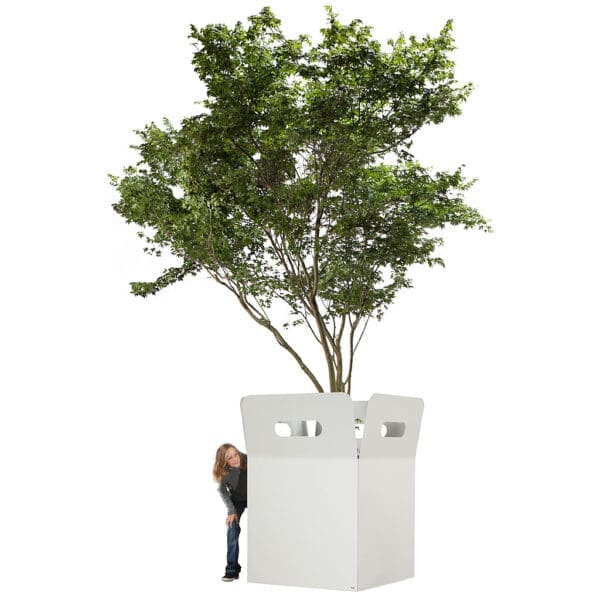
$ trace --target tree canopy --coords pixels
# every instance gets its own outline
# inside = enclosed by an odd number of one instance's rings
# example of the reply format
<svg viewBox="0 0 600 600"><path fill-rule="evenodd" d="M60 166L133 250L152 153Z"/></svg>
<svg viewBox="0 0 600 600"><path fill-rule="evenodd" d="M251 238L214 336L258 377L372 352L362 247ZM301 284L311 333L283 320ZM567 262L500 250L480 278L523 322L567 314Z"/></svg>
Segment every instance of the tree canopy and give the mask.
<svg viewBox="0 0 600 600"><path fill-rule="evenodd" d="M359 19L343 25L329 7L319 44L304 36L289 40L283 34L280 21L268 7L256 15L248 17L248 24L191 26L194 70L207 87L204 108L175 127L166 118L161 126L152 123L139 130L139 162L111 179L121 198L112 207L128 221L141 226L149 254L160 254L165 248L180 260L177 266L164 270L154 281L131 283L133 294L147 296L189 276L203 271L236 296L243 309L291 354L319 392L325 387L284 336L287 327L303 325L321 347L327 368L329 390L350 392L355 351L370 318L380 319L400 289L411 286L406 270L413 264L444 265L436 250L441 244L440 229L452 225L490 230L485 218L464 202L464 193L473 184L459 168L451 172L434 171L420 164L410 152L413 136L420 128L460 114L460 108L473 88L454 79L452 20L434 37L399 36L382 45ZM289 323L277 324L268 313L276 301L289 307Z"/></svg>

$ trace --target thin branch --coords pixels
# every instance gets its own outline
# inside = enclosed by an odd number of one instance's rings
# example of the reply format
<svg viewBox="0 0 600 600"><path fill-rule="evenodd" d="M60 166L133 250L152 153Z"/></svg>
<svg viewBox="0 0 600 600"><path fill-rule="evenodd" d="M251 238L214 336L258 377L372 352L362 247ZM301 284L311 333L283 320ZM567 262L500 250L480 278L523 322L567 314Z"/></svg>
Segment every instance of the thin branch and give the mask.
<svg viewBox="0 0 600 600"><path fill-rule="evenodd" d="M371 317L371 315L367 315L367 317L361 333L357 342L353 349L353 353L357 351L356 350L361 341L369 321Z"/></svg>
<svg viewBox="0 0 600 600"><path fill-rule="evenodd" d="M299 355L283 337L279 331L273 326L266 312L260 306L260 310L253 306L229 278L227 274L220 275L215 271L205 267L210 276L216 281L228 289L235 295L242 306L254 321L266 328L271 332L279 344L289 352L294 358L300 367L310 379L315 386L318 392L322 393L324 389L316 377L304 362ZM212 244L208 245L213 259L218 267L226 271L225 267L221 263L216 256Z"/></svg>
<svg viewBox="0 0 600 600"><path fill-rule="evenodd" d="M229 282L225 282L213 272L208 271L211 277L234 293L241 305L255 322L269 330L275 338L278 343L292 355L302 370L310 379L318 392L322 393L324 391L322 386L316 377L304 362L300 356L286 340L272 323L268 317L262 315L266 314L263 309L258 309L250 303L243 293Z"/></svg>
<svg viewBox="0 0 600 600"><path fill-rule="evenodd" d="M304 322L307 326L315 339L319 344L322 344L320 340L309 321L309 315L305 308L301 311L295 308L288 302L284 296L277 292L274 292L274 296L281 300L283 302L291 309L291 313L299 316L303 318Z"/></svg>
<svg viewBox="0 0 600 600"><path fill-rule="evenodd" d="M306 275L306 280L308 284L309 278L302 260L298 257L293 257L287 249L285 241L285 235L282 234L282 243L280 247L276 242L275 237L270 230L265 230L272 246L284 267L287 274L295 279L300 279L299 272L293 267L293 258L296 258L303 267ZM311 292L310 288L303 287L300 295L300 299L305 310L303 316L308 327L315 338L322 347L323 342L317 335L312 327L306 313L310 314L317 322L317 318L314 313L314 308L310 302ZM283 301L290 306L289 302L282 297L278 296ZM292 308L294 313L299 314L296 310Z"/></svg>
<svg viewBox="0 0 600 600"><path fill-rule="evenodd" d="M349 342L349 363L347 376L343 383L345 387L351 379L352 370L353 366L353 356L354 358L353 345L354 335L359 322L361 318L357 316L356 320L352 321L350 314L349 316L350 327Z"/></svg>
<svg viewBox="0 0 600 600"><path fill-rule="evenodd" d="M343 369L343 356L341 346L341 342L345 327L346 323L347 315L343 314L340 329L335 343L336 365L337 369L336 380L338 390L342 387Z"/></svg>
<svg viewBox="0 0 600 600"><path fill-rule="evenodd" d="M313 336L320 345L321 342L319 338L311 325L309 321L308 314L310 313L308 313L305 308L303 315L306 324L310 330Z"/></svg>

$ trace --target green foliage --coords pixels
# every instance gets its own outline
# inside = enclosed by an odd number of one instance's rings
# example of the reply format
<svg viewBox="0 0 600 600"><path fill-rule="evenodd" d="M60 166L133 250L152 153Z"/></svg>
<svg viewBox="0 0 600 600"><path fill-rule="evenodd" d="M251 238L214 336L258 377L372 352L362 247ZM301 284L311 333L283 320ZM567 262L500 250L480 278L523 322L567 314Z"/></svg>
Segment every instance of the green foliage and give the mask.
<svg viewBox="0 0 600 600"><path fill-rule="evenodd" d="M165 120L162 128L153 123L138 131L140 162L111 180L121 196L113 208L128 221L141 226L151 254L165 248L182 261L179 267L168 269L153 282L132 284L132 292L143 297L202 270L236 294L247 311L264 326L271 325L265 311L276 298L287 303L295 320L285 325L314 324L318 341L335 356L336 329L348 316L354 333L358 322L373 316L380 318L400 288L411 286L406 271L413 263L444 264L434 253L442 241L436 231L448 224L490 230L485 218L463 202L463 194L472 184L459 169L453 172L430 172L410 154L411 138L421 127L460 114L460 107L473 87L457 83L454 78L452 22L448 21L437 37L399 37L383 47L359 19L343 25L329 7L321 42L314 46L307 36L287 40L269 7L232 28L220 24L190 29L194 46L193 67L208 90L202 113L184 119L178 129Z"/></svg>

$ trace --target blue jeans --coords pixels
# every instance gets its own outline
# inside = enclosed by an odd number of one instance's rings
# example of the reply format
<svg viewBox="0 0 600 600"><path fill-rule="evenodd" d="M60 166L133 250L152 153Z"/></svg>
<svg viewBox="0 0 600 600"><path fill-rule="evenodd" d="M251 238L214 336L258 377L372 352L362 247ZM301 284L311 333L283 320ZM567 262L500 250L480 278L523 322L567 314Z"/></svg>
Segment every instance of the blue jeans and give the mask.
<svg viewBox="0 0 600 600"><path fill-rule="evenodd" d="M225 574L227 576L237 576L241 570L241 567L238 562L239 552L239 537L241 530L239 523L239 521L243 513L247 506L245 503L241 504L234 503L238 520L233 522L232 525L227 527L227 564Z"/></svg>

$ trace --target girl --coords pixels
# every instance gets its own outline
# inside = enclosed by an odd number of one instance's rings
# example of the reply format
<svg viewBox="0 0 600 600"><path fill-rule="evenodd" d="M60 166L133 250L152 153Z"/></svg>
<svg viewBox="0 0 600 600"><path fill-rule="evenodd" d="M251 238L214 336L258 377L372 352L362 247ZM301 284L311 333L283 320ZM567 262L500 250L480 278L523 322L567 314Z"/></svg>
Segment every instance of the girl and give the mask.
<svg viewBox="0 0 600 600"><path fill-rule="evenodd" d="M239 520L247 506L247 455L238 451L234 445L225 443L217 449L213 474L215 480L219 482L218 491L226 506L228 514L226 519L227 529L227 565L222 581L230 582L238 579L241 568L238 562L240 529Z"/></svg>

